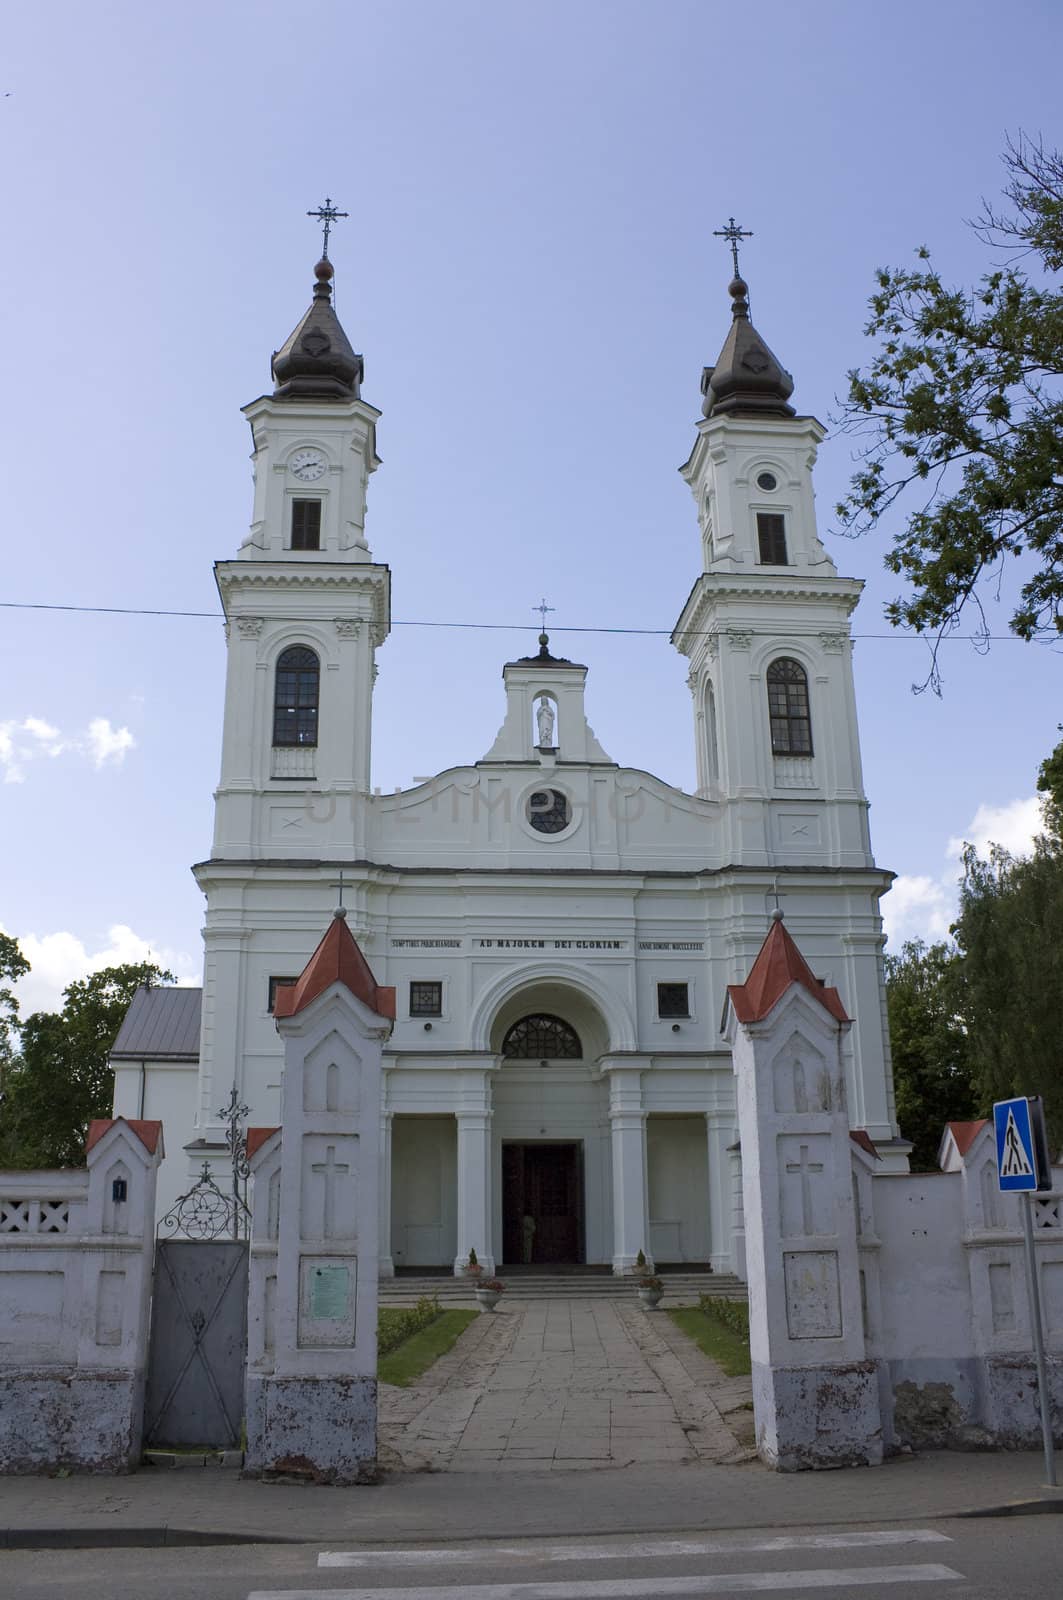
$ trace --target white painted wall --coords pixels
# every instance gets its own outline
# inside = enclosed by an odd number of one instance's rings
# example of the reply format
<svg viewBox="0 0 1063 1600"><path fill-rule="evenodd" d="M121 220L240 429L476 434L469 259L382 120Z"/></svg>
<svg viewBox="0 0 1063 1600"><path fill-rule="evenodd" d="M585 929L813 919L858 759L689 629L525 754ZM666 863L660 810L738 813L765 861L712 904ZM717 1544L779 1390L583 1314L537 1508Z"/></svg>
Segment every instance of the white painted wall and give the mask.
<svg viewBox="0 0 1063 1600"><path fill-rule="evenodd" d="M450 1265L458 1251L456 1228L456 1123L453 1116L394 1116L392 1123L392 1195L391 1254L396 1267Z"/></svg>
<svg viewBox="0 0 1063 1600"><path fill-rule="evenodd" d="M708 1165L708 1136L705 1116L649 1116L647 1122L647 1148L650 1248L654 1262L705 1262L710 1256Z"/></svg>

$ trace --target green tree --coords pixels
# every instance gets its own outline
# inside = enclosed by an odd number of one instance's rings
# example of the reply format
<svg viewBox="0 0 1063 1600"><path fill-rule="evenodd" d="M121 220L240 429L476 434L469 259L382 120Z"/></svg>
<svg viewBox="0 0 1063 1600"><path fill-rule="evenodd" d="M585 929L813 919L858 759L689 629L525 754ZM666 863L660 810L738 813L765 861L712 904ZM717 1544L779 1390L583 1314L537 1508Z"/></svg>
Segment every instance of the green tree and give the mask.
<svg viewBox="0 0 1063 1600"><path fill-rule="evenodd" d="M980 587L1013 558L1022 558L1022 583L1009 626L1021 639L1063 631L1063 299L1057 280L1063 263L1063 154L1021 135L1004 150L1006 211L986 207L972 226L985 245L1003 250L1002 264L985 274L974 290L947 286L921 247L917 267L879 269L865 333L879 344L867 370L852 370L840 421L844 429L868 436L860 466L836 512L849 533L866 533L903 501L910 509L885 558L888 569L908 580L910 590L886 607L892 624L941 634L955 626L968 600L981 612ZM1033 276L1016 263L1025 256Z"/></svg>
<svg viewBox="0 0 1063 1600"><path fill-rule="evenodd" d="M1043 815L1046 829L1053 838L1063 842L1063 741L1059 742L1051 753L1041 764L1037 782L1037 789L1043 796Z"/></svg>
<svg viewBox="0 0 1063 1600"><path fill-rule="evenodd" d="M15 1055L19 1031L19 1005L10 984L16 982L30 971L30 964L13 937L0 932L0 1094L2 1094L8 1070Z"/></svg>
<svg viewBox="0 0 1063 1600"><path fill-rule="evenodd" d="M956 950L943 942L927 946L922 940L907 941L897 955L887 954L885 959L887 999L898 1123L903 1134L913 1142L911 1162L914 1171L936 1170L937 1152L946 1121L972 1117L976 1102L972 1083L967 1032L957 1013L959 956Z"/></svg>
<svg viewBox="0 0 1063 1600"><path fill-rule="evenodd" d="M1057 1149L1063 1137L1063 1069L1060 1039L1060 997L1063 992L1063 842L1047 834L1036 841L1032 856L1017 859L996 845L985 860L969 845L965 851L959 918L953 929L960 953L958 1006L968 1031L971 1068L982 1114L987 1114L993 1101L1019 1094L1042 1094L1051 1138Z"/></svg>
<svg viewBox="0 0 1063 1600"><path fill-rule="evenodd" d="M81 1164L89 1120L110 1114L114 1077L107 1057L129 1004L139 985L173 981L173 975L148 962L106 968L66 987L62 1012L31 1014L21 1026L21 1053L9 1072L4 1100L0 1110L0 1167L49 1167Z"/></svg>

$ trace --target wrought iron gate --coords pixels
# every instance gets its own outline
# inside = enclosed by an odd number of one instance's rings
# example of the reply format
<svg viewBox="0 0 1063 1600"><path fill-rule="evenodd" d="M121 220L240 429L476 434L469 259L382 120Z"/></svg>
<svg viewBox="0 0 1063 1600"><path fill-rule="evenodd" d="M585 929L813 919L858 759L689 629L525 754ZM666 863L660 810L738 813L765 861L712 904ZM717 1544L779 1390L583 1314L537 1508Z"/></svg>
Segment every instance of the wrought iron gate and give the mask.
<svg viewBox="0 0 1063 1600"><path fill-rule="evenodd" d="M145 1400L145 1446L154 1447L239 1448L242 1430L247 1323L248 1250L243 1202L218 1190L206 1166L198 1182L159 1225L187 1236L159 1239L156 1248L151 1327Z"/></svg>

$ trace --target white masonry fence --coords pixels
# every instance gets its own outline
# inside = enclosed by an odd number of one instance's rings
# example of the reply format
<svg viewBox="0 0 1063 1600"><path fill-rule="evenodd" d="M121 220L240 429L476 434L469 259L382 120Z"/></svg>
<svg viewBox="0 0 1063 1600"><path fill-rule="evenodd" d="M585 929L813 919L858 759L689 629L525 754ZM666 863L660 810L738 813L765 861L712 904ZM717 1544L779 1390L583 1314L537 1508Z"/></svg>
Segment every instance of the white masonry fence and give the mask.
<svg viewBox="0 0 1063 1600"><path fill-rule="evenodd" d="M162 1157L161 1127L156 1126L154 1151L120 1118L98 1131L84 1170L0 1172L0 1472L41 1472L67 1468L107 1471L128 1471L139 1463L153 1250L156 1173Z"/></svg>

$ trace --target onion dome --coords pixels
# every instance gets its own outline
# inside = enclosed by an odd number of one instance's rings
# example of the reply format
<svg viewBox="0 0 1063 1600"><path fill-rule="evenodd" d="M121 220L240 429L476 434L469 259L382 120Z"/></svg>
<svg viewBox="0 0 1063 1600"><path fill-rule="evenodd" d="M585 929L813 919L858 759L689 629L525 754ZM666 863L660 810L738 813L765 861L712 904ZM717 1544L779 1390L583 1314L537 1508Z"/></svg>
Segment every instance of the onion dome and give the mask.
<svg viewBox="0 0 1063 1600"><path fill-rule="evenodd" d="M360 399L360 386L363 376L363 358L353 350L333 308L331 283L334 269L328 258L322 258L314 268L316 281L311 306L280 350L272 356L271 370L275 383L274 398L286 400L326 400L347 401Z"/></svg>
<svg viewBox="0 0 1063 1600"><path fill-rule="evenodd" d="M794 416L794 408L787 403L794 387L793 380L761 337L750 320L747 283L737 275L728 286L732 301L733 321L715 367L705 368L702 376L703 412L705 417L742 413L784 417Z"/></svg>

